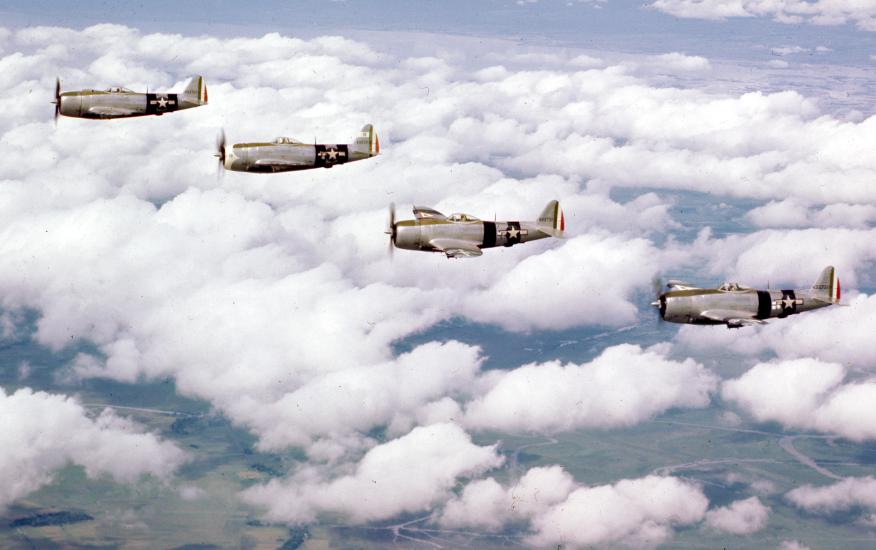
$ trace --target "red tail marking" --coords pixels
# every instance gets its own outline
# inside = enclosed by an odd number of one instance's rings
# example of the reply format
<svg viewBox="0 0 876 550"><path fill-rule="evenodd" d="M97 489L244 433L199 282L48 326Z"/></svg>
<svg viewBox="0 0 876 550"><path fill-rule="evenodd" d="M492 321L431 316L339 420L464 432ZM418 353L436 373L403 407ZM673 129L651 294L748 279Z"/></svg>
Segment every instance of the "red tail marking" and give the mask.
<svg viewBox="0 0 876 550"><path fill-rule="evenodd" d="M207 88L206 84L204 84L204 103L208 103L208 95Z"/></svg>
<svg viewBox="0 0 876 550"><path fill-rule="evenodd" d="M560 217L561 215L560 222L560 230L563 231L564 231L564 215L562 211L561 210Z"/></svg>
<svg viewBox="0 0 876 550"><path fill-rule="evenodd" d="M840 301L841 293L840 281L837 277L836 283L837 281L837 288L836 297L836 301L839 302Z"/></svg>

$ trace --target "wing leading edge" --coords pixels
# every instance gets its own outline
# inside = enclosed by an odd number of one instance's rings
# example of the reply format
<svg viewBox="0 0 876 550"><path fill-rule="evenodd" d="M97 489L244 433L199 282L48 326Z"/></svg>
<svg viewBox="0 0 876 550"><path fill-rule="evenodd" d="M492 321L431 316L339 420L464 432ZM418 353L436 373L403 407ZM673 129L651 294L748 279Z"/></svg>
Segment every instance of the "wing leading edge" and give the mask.
<svg viewBox="0 0 876 550"><path fill-rule="evenodd" d="M767 324L764 320L757 319L752 315L747 315L743 312L731 310L709 310L701 312L700 316L706 319L719 323L727 324L728 327L736 327Z"/></svg>
<svg viewBox="0 0 876 550"><path fill-rule="evenodd" d="M130 109L126 109L117 107L101 106L95 106L88 109L88 113L97 116L127 116L135 114L142 114L144 113Z"/></svg>

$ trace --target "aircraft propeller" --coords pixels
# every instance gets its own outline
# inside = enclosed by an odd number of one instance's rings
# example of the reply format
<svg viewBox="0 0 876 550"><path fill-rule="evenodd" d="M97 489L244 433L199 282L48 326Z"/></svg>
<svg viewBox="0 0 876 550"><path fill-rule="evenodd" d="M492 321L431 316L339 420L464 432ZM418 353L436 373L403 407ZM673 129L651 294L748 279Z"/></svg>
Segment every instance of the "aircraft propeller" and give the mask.
<svg viewBox="0 0 876 550"><path fill-rule="evenodd" d="M61 100L60 81L58 77L56 77L56 84L55 88L54 101L50 102L55 104L54 115L54 122L57 127L57 121L60 114L61 104Z"/></svg>
<svg viewBox="0 0 876 550"><path fill-rule="evenodd" d="M395 246L395 241L397 233L395 218L396 218L395 205L394 203L390 203L389 208L389 218L387 230L384 233L390 236L388 252L390 257L392 258Z"/></svg>
<svg viewBox="0 0 876 550"><path fill-rule="evenodd" d="M652 287L655 299L651 304L653 307L658 308L660 315L660 320L663 321L666 308L666 299L663 293L664 286L660 277L655 275L655 276L652 280Z"/></svg>
<svg viewBox="0 0 876 550"><path fill-rule="evenodd" d="M214 156L218 158L217 176L221 176L224 172L225 167L226 151L226 138L225 133L223 127L217 137L217 152Z"/></svg>

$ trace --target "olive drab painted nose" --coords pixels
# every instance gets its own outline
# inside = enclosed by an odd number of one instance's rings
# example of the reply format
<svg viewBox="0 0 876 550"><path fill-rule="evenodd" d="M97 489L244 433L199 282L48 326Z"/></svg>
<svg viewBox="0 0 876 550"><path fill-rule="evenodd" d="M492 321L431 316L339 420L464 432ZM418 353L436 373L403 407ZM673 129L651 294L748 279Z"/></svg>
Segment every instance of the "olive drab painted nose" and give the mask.
<svg viewBox="0 0 876 550"><path fill-rule="evenodd" d="M61 95L59 98L59 106L58 111L61 115L68 116L77 117L81 115L81 109L82 97L77 95L72 96L68 95Z"/></svg>
<svg viewBox="0 0 876 550"><path fill-rule="evenodd" d="M416 226L396 224L394 244L399 248L413 250L418 250L421 248L420 244L420 227Z"/></svg>

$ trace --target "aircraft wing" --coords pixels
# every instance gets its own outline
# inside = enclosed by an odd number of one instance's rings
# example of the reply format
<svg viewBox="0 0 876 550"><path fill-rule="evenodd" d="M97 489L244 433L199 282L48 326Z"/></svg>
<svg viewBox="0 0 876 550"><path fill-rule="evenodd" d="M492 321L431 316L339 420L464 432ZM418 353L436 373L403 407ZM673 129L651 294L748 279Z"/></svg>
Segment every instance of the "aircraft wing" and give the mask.
<svg viewBox="0 0 876 550"><path fill-rule="evenodd" d="M727 319L726 321L727 325L733 327L749 326L760 325L764 325L768 323L766 321L752 318L737 318L735 319Z"/></svg>
<svg viewBox="0 0 876 550"><path fill-rule="evenodd" d="M105 106L93 106L87 110L91 114L99 116L124 116L136 114L143 114L143 112L125 108Z"/></svg>
<svg viewBox="0 0 876 550"><path fill-rule="evenodd" d="M285 169L307 167L313 166L313 162L297 161L286 159L280 159L262 158L255 161L253 165L260 167Z"/></svg>
<svg viewBox="0 0 876 550"><path fill-rule="evenodd" d="M429 243L433 248L446 254L448 258L471 257L482 256L482 251L473 242L457 239L439 239L432 239Z"/></svg>
<svg viewBox="0 0 876 550"><path fill-rule="evenodd" d="M763 320L757 319L751 314L745 312L733 310L706 310L701 313L700 316L713 321L721 323L725 323L729 326L733 326L737 327L753 325L766 324Z"/></svg>

